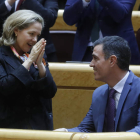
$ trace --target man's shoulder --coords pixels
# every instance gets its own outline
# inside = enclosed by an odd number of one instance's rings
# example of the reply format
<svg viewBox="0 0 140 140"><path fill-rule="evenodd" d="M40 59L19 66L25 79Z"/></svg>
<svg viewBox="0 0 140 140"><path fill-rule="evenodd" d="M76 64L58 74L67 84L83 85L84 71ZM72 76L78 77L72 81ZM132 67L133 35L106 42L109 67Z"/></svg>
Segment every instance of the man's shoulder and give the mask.
<svg viewBox="0 0 140 140"><path fill-rule="evenodd" d="M136 86L140 88L140 77L139 77L134 74L132 82L133 87L137 87Z"/></svg>
<svg viewBox="0 0 140 140"><path fill-rule="evenodd" d="M107 90L108 90L108 84L105 84L95 89L93 94L98 94L99 95L103 93Z"/></svg>
<svg viewBox="0 0 140 140"><path fill-rule="evenodd" d="M126 81L124 88L126 88L128 85L131 86L131 91L140 91L140 77L136 76L131 70L130 73Z"/></svg>
<svg viewBox="0 0 140 140"><path fill-rule="evenodd" d="M128 77L127 81L131 82L132 84L136 82L138 82L140 85L139 81L140 83L140 77L136 76L131 70L130 73Z"/></svg>
<svg viewBox="0 0 140 140"><path fill-rule="evenodd" d="M97 90L108 89L108 84L103 84L105 85L102 85L95 89Z"/></svg>

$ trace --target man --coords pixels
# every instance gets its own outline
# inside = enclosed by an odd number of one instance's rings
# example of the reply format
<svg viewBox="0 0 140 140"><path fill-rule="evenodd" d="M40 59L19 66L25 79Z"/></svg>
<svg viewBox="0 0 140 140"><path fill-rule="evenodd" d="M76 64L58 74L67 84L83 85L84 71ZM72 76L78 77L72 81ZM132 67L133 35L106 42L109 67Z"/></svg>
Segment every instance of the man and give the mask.
<svg viewBox="0 0 140 140"><path fill-rule="evenodd" d="M48 62L57 62L56 51L53 43L52 42L49 32L49 28L53 26L57 17L58 7L58 5L57 0L4 0L0 0L0 34L2 33L2 26L6 18L11 14L17 10L28 9L33 11L39 14L43 17L45 22L45 26L39 39L41 38L45 38L46 41L47 39L47 44L45 48L45 54L46 52ZM21 1L21 3L19 2ZM20 6L19 4L20 3Z"/></svg>
<svg viewBox="0 0 140 140"><path fill-rule="evenodd" d="M59 9L64 9L65 7L66 1L68 0L58 0Z"/></svg>
<svg viewBox="0 0 140 140"><path fill-rule="evenodd" d="M140 78L136 77L133 72L129 70L129 63L131 55L130 53L130 49L127 42L123 38L116 36L108 36L95 41L92 55L93 57L89 67L93 67L95 79L101 81L105 82L106 84L101 86L94 91L92 99L92 103L88 113L79 126L71 129L66 129L64 128L56 130L57 131L81 132L123 132L121 131L134 132L140 134ZM112 91L114 92L112 96Z"/></svg>
<svg viewBox="0 0 140 140"><path fill-rule="evenodd" d="M140 64L140 54L138 50L138 47L134 33L131 21L131 16L133 8L134 5L136 0L67 0L64 13L64 20L68 25L72 25L76 24L77 28L77 32L76 32L72 58L73 61L91 61L91 52L90 50L91 42L94 42L97 38L98 34L97 33L97 29L100 37L116 35L122 37L128 41L131 51L131 59L130 63L133 64Z"/></svg>

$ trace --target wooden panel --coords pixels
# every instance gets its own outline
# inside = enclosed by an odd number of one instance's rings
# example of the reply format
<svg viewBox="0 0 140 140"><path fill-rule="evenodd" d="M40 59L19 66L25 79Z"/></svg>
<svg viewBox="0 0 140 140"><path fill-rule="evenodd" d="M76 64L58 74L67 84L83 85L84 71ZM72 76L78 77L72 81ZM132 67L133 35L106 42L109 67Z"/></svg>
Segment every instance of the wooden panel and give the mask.
<svg viewBox="0 0 140 140"><path fill-rule="evenodd" d="M64 10L59 10L58 12L58 16L55 23L53 27L50 28L50 30L68 30L75 31L77 28L76 29L75 25L71 26L68 25L64 22L63 17Z"/></svg>
<svg viewBox="0 0 140 140"><path fill-rule="evenodd" d="M0 129L0 140L70 140L73 134L74 133L68 132L70 133L58 132L60 133L56 132L46 131L33 130L29 130L13 129Z"/></svg>
<svg viewBox="0 0 140 140"><path fill-rule="evenodd" d="M63 128L72 128L78 126L85 116L89 109L91 104L92 98L92 96L93 90L88 90L70 89L59 89L59 87L57 93L55 96L52 101L53 103L53 113L54 129L65 127Z"/></svg>
<svg viewBox="0 0 140 140"><path fill-rule="evenodd" d="M56 132L46 131L30 130L26 130L8 129L0 129L0 140L139 140L140 138L140 137L137 133L131 132L123 132L105 133L83 133L65 132Z"/></svg>
<svg viewBox="0 0 140 140"><path fill-rule="evenodd" d="M58 13L58 17L56 21L56 22L53 27L50 28L50 30L65 30L76 31L77 27L76 29L75 25L71 26L67 25L64 21L63 18L63 14L64 10L59 10ZM133 11L132 14L132 22L134 30L135 31L139 30L137 29L140 28L140 11Z"/></svg>
<svg viewBox="0 0 140 140"><path fill-rule="evenodd" d="M95 88L100 86L104 84L103 82L97 81L94 78L94 74L93 68L89 67L89 64L69 63L49 63L50 70L55 81L57 86L63 86L67 87L67 86L72 88L73 87L86 88L84 87L95 89ZM140 66L131 65L130 68L139 78L140 76Z"/></svg>
<svg viewBox="0 0 140 140"><path fill-rule="evenodd" d="M139 140L140 138L140 136L136 133L132 132L130 133L122 132L116 133L118 132L114 132L112 133L77 133L74 135L72 140Z"/></svg>
<svg viewBox="0 0 140 140"><path fill-rule="evenodd" d="M136 0L135 6L134 6L133 10L136 11L139 9L140 4L140 0Z"/></svg>
<svg viewBox="0 0 140 140"><path fill-rule="evenodd" d="M93 70L90 66L89 68L89 64L84 64L68 63L51 63L49 64L50 66L50 70L55 82L56 82L57 87L58 86L63 86L76 87L80 87L78 88L83 87L83 88L86 87L92 87L92 89L96 89L94 88L97 87L103 84L103 82L97 81L94 80L94 77Z"/></svg>
<svg viewBox="0 0 140 140"><path fill-rule="evenodd" d="M97 81L94 80L94 76L92 71L92 73L86 72L71 72L71 71L69 72L65 71L67 72L63 71L51 71L52 74L54 78L54 80L57 84L57 86L61 86L76 87L80 87L78 88L82 87L84 88L85 87L92 87L92 89L93 89L103 84L103 82Z"/></svg>
<svg viewBox="0 0 140 140"><path fill-rule="evenodd" d="M140 28L140 11L133 11L132 16L132 20L133 28L135 32Z"/></svg>

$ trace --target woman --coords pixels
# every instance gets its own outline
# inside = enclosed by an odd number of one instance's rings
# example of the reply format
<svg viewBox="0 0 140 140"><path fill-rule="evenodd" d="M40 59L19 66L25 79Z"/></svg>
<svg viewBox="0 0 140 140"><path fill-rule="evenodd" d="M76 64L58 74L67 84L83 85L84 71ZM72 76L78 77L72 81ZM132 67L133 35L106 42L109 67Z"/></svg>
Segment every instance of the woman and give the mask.
<svg viewBox="0 0 140 140"><path fill-rule="evenodd" d="M0 46L0 128L8 128L29 129L50 130L52 127L50 121L52 120L52 116L48 112L47 108L41 100L44 99L48 99L53 98L57 90L56 86L50 73L48 67L42 61L45 49L46 42L43 38L37 43L37 39L41 33L44 23L43 18L39 15L32 11L28 10L19 10L8 17L4 23L2 36L0 39L1 48ZM30 56L27 52L31 49Z"/></svg>
<svg viewBox="0 0 140 140"><path fill-rule="evenodd" d="M41 38L45 38L46 41L47 39L47 43L45 47L45 54L46 52L48 62L57 62L56 50L51 38L51 36L49 32L49 30L54 24L56 20L57 16L58 8L58 4L57 0L0 0L0 37L1 35L2 26L6 18L17 10L22 10L24 9L31 10L39 14L43 17L45 23L45 27L44 27L40 36L39 39Z"/></svg>

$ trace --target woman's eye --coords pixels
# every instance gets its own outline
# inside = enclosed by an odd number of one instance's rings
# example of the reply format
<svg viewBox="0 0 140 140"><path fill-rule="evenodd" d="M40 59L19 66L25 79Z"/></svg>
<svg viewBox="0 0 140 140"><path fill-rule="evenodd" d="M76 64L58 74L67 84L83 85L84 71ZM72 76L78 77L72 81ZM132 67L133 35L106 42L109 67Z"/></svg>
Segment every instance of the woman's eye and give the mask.
<svg viewBox="0 0 140 140"><path fill-rule="evenodd" d="M33 36L34 34L35 33L31 33L29 34Z"/></svg>

